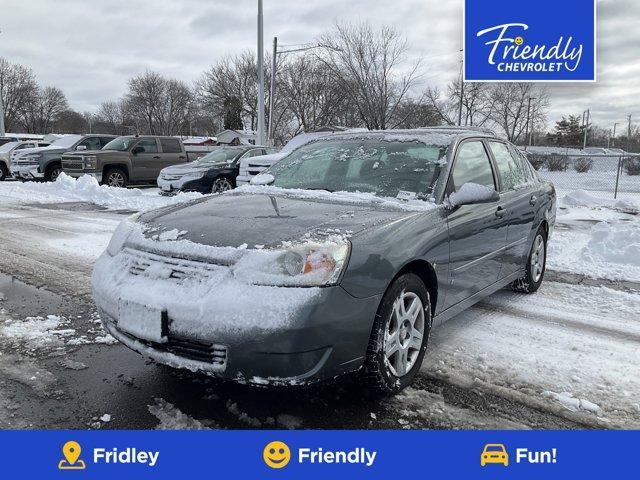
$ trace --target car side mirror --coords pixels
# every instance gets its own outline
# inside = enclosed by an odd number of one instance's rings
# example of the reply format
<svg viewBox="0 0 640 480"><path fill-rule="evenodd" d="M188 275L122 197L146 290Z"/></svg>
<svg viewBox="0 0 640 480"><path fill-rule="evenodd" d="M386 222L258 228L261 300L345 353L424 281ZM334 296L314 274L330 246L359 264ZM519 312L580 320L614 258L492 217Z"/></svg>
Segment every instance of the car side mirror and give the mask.
<svg viewBox="0 0 640 480"><path fill-rule="evenodd" d="M264 186L273 184L275 180L274 176L268 173L262 173L253 177L250 181L250 185L255 185Z"/></svg>
<svg viewBox="0 0 640 480"><path fill-rule="evenodd" d="M82 151L87 150L87 147L84 145L78 145L76 148L77 151Z"/></svg>
<svg viewBox="0 0 640 480"><path fill-rule="evenodd" d="M469 182L462 185L458 191L452 193L449 197L448 202L451 207L466 205L476 204L491 203L499 201L500 197L499 193L494 189L486 186Z"/></svg>
<svg viewBox="0 0 640 480"><path fill-rule="evenodd" d="M144 152L144 148L139 146L137 146L132 149L132 154L135 155L139 154L140 153Z"/></svg>

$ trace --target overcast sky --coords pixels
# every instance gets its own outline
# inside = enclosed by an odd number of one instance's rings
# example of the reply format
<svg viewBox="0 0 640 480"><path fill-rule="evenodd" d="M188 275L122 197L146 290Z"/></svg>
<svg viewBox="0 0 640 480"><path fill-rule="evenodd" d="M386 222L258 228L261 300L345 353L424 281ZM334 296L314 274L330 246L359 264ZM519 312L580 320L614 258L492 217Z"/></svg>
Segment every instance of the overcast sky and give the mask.
<svg viewBox="0 0 640 480"><path fill-rule="evenodd" d="M121 97L130 77L149 69L190 82L223 55L237 53L245 49L255 49L257 0L2 0L0 7L0 56L31 67L42 85L54 85L63 89L72 107L80 111L93 111L103 101ZM307 43L329 28L336 20L353 21L365 20L375 24L391 24L407 36L412 56L424 55L425 69L421 89L429 85L443 85L458 73L462 31L462 0L265 0L265 46L269 49L274 35L283 44ZM598 5L598 84L549 84L553 102L549 117L550 124L564 114L578 114L591 107L593 122L610 129L614 122L624 122L629 113L640 119L640 0L599 0Z"/></svg>

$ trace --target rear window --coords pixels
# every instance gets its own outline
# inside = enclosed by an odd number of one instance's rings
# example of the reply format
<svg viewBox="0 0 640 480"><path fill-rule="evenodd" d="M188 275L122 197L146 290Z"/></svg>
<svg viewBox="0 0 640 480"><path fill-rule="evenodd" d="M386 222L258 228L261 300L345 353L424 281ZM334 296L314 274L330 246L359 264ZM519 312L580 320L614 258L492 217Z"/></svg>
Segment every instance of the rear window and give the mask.
<svg viewBox="0 0 640 480"><path fill-rule="evenodd" d="M179 140L170 138L161 138L160 141L163 154L164 153L181 153L182 149Z"/></svg>

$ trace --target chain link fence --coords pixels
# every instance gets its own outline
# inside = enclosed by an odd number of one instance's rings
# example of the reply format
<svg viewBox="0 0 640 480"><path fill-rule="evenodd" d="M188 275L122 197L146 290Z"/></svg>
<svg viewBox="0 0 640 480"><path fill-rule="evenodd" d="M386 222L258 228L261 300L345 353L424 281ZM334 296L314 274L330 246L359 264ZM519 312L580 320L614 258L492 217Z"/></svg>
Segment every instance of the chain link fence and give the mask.
<svg viewBox="0 0 640 480"><path fill-rule="evenodd" d="M629 153L616 149L594 148L581 149L554 147L520 147L541 177L554 183L556 189L563 191L584 190L596 196L616 199L634 197L640 198L640 154Z"/></svg>

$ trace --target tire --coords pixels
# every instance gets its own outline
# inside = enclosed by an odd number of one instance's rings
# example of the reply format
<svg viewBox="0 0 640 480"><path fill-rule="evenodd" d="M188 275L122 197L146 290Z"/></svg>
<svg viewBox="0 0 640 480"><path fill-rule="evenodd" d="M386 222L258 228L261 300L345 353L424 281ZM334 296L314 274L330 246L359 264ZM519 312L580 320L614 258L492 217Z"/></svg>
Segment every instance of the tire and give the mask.
<svg viewBox="0 0 640 480"><path fill-rule="evenodd" d="M5 181L8 176L9 172L5 164L4 163L0 163L0 181Z"/></svg>
<svg viewBox="0 0 640 480"><path fill-rule="evenodd" d="M544 229L541 226L536 233L527 261L525 276L515 281L511 285L512 290L522 293L532 293L536 292L542 283L546 267L546 263L547 237Z"/></svg>
<svg viewBox="0 0 640 480"><path fill-rule="evenodd" d="M419 370L426 351L431 327L431 307L429 294L422 280L415 274L409 273L400 276L393 282L384 295L375 317L363 369L364 380L369 393L376 397L396 394L409 385ZM413 302L417 300L420 304L413 307ZM415 331L423 335L420 339ZM415 314L411 311L420 308Z"/></svg>
<svg viewBox="0 0 640 480"><path fill-rule="evenodd" d="M52 165L54 166L49 166L45 171L44 180L47 182L55 182L62 171L62 167L59 165Z"/></svg>
<svg viewBox="0 0 640 480"><path fill-rule="evenodd" d="M126 173L120 168L113 167L106 170L103 179L102 183L109 186L123 188L127 186L128 182L128 178Z"/></svg>
<svg viewBox="0 0 640 480"><path fill-rule="evenodd" d="M214 180L211 193L222 193L226 191L230 190L234 188L233 181L226 177L219 177Z"/></svg>

